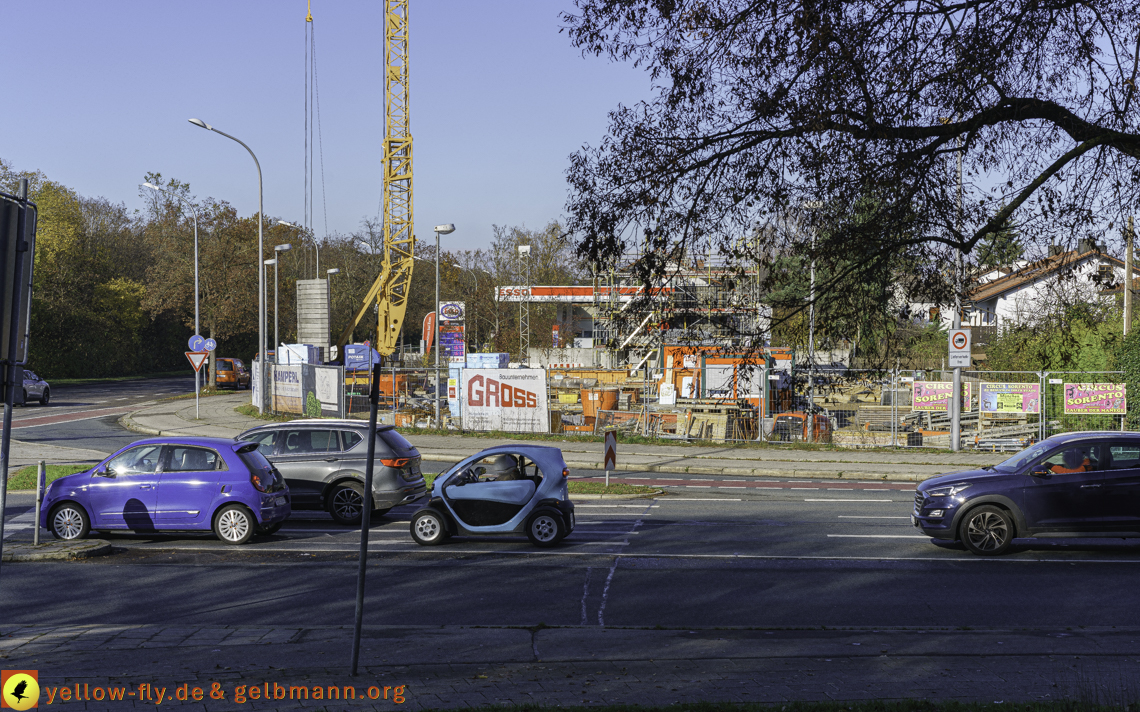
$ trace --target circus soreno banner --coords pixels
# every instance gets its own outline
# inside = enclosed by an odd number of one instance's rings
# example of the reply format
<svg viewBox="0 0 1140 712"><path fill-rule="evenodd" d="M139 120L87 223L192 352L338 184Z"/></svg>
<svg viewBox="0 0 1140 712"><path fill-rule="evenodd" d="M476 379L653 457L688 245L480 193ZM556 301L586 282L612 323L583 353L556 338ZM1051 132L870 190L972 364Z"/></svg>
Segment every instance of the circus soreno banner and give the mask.
<svg viewBox="0 0 1140 712"><path fill-rule="evenodd" d="M912 410L917 411L948 412L948 402L953 389L953 382L915 381L913 387ZM972 382L964 382L961 384L962 406L963 412L969 411L972 393Z"/></svg>
<svg viewBox="0 0 1140 712"><path fill-rule="evenodd" d="M1041 413L1041 392L1039 383L981 383L979 391L980 412L985 413Z"/></svg>
<svg viewBox="0 0 1140 712"><path fill-rule="evenodd" d="M1082 415L1110 415L1123 414L1127 413L1126 394L1126 384L1096 383L1065 383L1063 387L1064 391L1064 413Z"/></svg>

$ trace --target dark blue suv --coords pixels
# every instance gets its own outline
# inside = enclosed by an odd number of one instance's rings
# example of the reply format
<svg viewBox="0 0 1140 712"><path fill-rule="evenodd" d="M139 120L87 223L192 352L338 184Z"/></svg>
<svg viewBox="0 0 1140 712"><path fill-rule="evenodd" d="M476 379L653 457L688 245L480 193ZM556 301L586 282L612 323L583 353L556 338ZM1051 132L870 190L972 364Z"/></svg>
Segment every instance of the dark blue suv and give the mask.
<svg viewBox="0 0 1140 712"><path fill-rule="evenodd" d="M1082 432L1054 436L1034 445L998 465L944 475L923 482L917 487L912 523L926 535L936 539L960 541L971 552L981 555L999 555L1008 551L1014 538L1037 537L1140 536L1140 433L1110 432Z"/></svg>

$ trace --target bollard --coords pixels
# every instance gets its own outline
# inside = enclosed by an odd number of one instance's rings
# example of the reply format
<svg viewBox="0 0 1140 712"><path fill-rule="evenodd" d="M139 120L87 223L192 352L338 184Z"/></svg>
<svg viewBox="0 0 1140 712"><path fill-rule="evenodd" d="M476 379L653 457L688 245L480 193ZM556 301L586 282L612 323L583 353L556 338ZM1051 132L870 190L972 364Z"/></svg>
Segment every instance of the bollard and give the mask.
<svg viewBox="0 0 1140 712"><path fill-rule="evenodd" d="M34 513L35 517L34 532L34 547L40 545L40 513L42 505L46 481L46 461L41 459L38 463L37 472L36 503Z"/></svg>

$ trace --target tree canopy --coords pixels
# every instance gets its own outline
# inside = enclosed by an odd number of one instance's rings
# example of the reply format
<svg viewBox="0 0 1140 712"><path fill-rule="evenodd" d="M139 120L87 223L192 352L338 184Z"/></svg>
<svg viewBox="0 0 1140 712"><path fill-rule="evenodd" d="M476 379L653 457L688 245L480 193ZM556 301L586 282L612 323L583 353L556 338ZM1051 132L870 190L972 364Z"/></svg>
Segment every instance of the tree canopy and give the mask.
<svg viewBox="0 0 1140 712"><path fill-rule="evenodd" d="M612 110L607 135L571 156L567 226L585 257L604 262L620 256L637 227L645 234L648 258L638 261L639 276L648 284L665 274L669 261L706 242L731 255L736 240L811 203L823 204L818 219L830 227L811 247L801 231L761 231L768 255L806 254L831 267L818 292L842 294L846 279L869 264L907 252L907 288L913 302L949 304L959 287L950 265L1006 226L1015 213L1024 251L1041 255L1048 244L1073 244L1082 237L1098 240L1136 206L1140 181L1137 80L1140 63L1140 9L1134 1L1009 0L576 0L576 10L563 15L564 29L580 51L643 67L656 87L652 99ZM874 208L853 219L850 207L863 196L874 195Z"/></svg>

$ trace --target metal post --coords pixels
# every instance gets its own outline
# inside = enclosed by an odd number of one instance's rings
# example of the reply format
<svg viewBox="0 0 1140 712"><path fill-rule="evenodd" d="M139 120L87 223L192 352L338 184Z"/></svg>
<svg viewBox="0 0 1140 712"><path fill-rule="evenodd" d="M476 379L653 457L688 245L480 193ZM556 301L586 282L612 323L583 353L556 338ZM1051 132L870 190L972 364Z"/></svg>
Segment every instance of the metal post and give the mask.
<svg viewBox="0 0 1140 712"><path fill-rule="evenodd" d="M279 321L278 266L280 255L274 258L274 291L275 295L274 306L275 311L274 336L275 363L280 363L279 356L276 351L280 344L278 331Z"/></svg>
<svg viewBox="0 0 1140 712"><path fill-rule="evenodd" d="M814 253L815 239L815 230L813 226L811 240L811 248L812 252L810 268L809 315L809 387L808 391L809 397L808 416L809 426L808 433L810 442L814 442L815 426L813 410L814 406L814 361L815 357L814 346L815 304L815 257Z"/></svg>
<svg viewBox="0 0 1140 712"><path fill-rule="evenodd" d="M38 463L37 472L36 504L34 509L35 519L33 541L34 546L40 545L40 514L46 482L46 461L41 459Z"/></svg>
<svg viewBox="0 0 1140 712"><path fill-rule="evenodd" d="M435 230L436 239L435 260L435 311L433 319L435 346L435 423L435 427L441 428L440 380L440 333L439 324L440 316L439 312L440 302L440 280L439 257L440 246L439 231Z"/></svg>
<svg viewBox="0 0 1140 712"><path fill-rule="evenodd" d="M362 507L361 535L359 557L353 644L351 659L351 675L355 677L358 673L358 666L364 603L365 583L372 504L372 490L374 471L377 417L379 394L378 381L382 364L378 361L373 364L369 397L370 406L364 489L364 500Z"/></svg>
<svg viewBox="0 0 1140 712"><path fill-rule="evenodd" d="M1127 227L1125 231L1125 240L1126 244L1123 303L1123 335L1128 336L1132 319L1133 246L1134 241L1133 224L1133 217L1129 215Z"/></svg>
<svg viewBox="0 0 1140 712"><path fill-rule="evenodd" d="M17 349L19 321L20 303L23 292L23 252L27 251L28 245L25 239L28 183L27 179L20 179L18 197L22 204L18 213L16 234L10 238L16 240L15 261L13 268L13 281L5 287L13 290L11 296L13 308L10 321L8 354L4 354L6 363L3 369L3 380L7 385L4 396L3 431L0 435L0 560L2 560L7 489L10 455L11 431L16 374Z"/></svg>
<svg viewBox="0 0 1140 712"><path fill-rule="evenodd" d="M951 416L951 450L956 452L961 450L961 405L960 401L962 368L957 367L953 369L952 392L950 400ZM961 329L961 293L962 253L959 248L956 252L955 269L955 293L954 312L952 321L953 329ZM956 154L958 175L958 221L959 233L963 227L963 203L961 137L957 141L958 150Z"/></svg>

